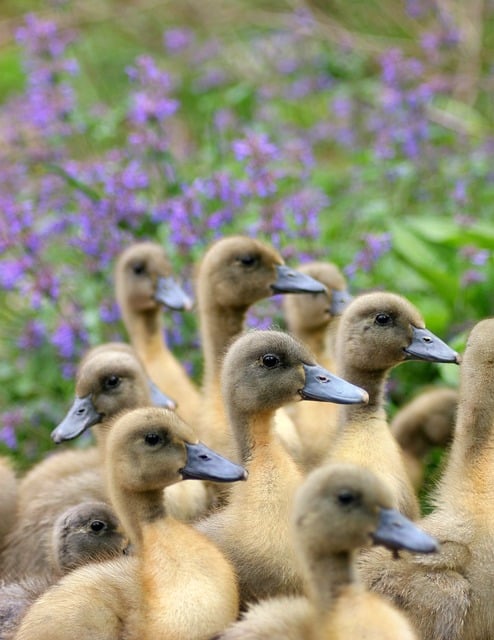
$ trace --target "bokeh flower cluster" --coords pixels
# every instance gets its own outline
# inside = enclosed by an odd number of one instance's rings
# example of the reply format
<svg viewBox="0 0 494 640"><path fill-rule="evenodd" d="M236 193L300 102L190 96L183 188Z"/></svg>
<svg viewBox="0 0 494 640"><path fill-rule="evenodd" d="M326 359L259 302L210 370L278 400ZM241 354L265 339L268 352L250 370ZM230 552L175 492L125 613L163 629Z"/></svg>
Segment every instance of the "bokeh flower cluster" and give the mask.
<svg viewBox="0 0 494 640"><path fill-rule="evenodd" d="M413 1L402 5L403 19L414 23L414 37L369 49L349 35L336 37L321 15L290 5L270 27L248 24L232 38L184 24L163 25L161 45L148 48L143 37L141 51L130 63L122 58L120 88L114 99L89 92L84 55L88 29L67 28L56 11L25 15L15 34L23 81L22 89L8 92L0 109L0 129L3 145L0 161L0 326L2 339L0 445L16 452L23 464L35 459L50 445L48 435L70 402L74 369L86 347L111 339L125 339L113 293L112 268L116 255L136 238L163 242L182 281L190 288L192 267L212 240L229 233L244 233L271 241L291 265L315 258L333 260L345 271L354 292L368 288L386 288L408 294L424 312L432 329L448 337L494 309L492 263L494 233L489 224L494 187L492 121L482 111L480 88L476 88L478 101L466 101L458 90L461 80L456 64L464 49L464 32L442 3ZM196 324L175 314L168 340L196 374L200 367ZM280 312L274 304L251 315L250 322L265 326ZM492 83L492 67L477 70L487 86Z"/></svg>

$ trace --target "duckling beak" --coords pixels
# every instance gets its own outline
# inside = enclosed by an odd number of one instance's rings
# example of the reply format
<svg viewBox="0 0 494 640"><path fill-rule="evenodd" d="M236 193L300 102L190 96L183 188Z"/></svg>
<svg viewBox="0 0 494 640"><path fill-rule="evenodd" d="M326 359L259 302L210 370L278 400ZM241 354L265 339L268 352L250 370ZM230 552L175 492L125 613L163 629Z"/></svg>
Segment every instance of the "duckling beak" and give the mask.
<svg viewBox="0 0 494 640"><path fill-rule="evenodd" d="M174 411L177 407L177 403L172 399L162 392L153 381L149 379L148 384L153 405L165 408Z"/></svg>
<svg viewBox="0 0 494 640"><path fill-rule="evenodd" d="M460 363L460 357L458 353L451 348L433 333L426 329L421 329L413 326L413 334L411 343L404 349L406 356L406 360L422 360L441 363Z"/></svg>
<svg viewBox="0 0 494 640"><path fill-rule="evenodd" d="M331 289L331 296L330 315L335 316L340 315L352 300L353 298L350 294L347 289L339 290Z"/></svg>
<svg viewBox="0 0 494 640"><path fill-rule="evenodd" d="M193 303L191 299L183 290L173 277L160 277L157 281L157 285L155 293L155 299L160 303L173 310L182 311L186 310L187 311L192 309Z"/></svg>
<svg viewBox="0 0 494 640"><path fill-rule="evenodd" d="M90 395L81 398L76 396L76 397L71 407L62 422L52 431L51 436L52 439L57 445L63 441L74 439L86 430L101 421L103 415L97 412Z"/></svg>
<svg viewBox="0 0 494 640"><path fill-rule="evenodd" d="M340 378L330 372L319 365L310 365L304 364L303 366L305 373L305 385L299 392L302 399L307 400L330 402L341 404L356 404L367 403L369 399L367 391Z"/></svg>
<svg viewBox="0 0 494 640"><path fill-rule="evenodd" d="M313 278L303 273L290 268L285 265L276 265L277 278L275 282L270 285L274 293L322 293L327 291L326 287L321 283Z"/></svg>
<svg viewBox="0 0 494 640"><path fill-rule="evenodd" d="M375 545L381 545L395 552L402 549L414 552L425 553L431 553L439 551L439 544L437 540L426 533L409 520L395 509L381 509L378 527L372 536Z"/></svg>
<svg viewBox="0 0 494 640"><path fill-rule="evenodd" d="M215 482L233 482L247 479L248 472L241 466L227 459L210 449L202 443L200 442L193 444L189 443L185 443L187 454L187 460L186 465L179 471L184 479L190 479L209 480Z"/></svg>

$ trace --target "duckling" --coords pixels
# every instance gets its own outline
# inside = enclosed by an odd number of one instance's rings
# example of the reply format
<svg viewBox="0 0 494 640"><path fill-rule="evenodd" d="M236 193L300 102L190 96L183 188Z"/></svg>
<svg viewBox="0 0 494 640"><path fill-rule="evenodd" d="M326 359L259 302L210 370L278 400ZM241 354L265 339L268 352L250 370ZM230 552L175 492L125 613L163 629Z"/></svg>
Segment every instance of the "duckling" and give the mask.
<svg viewBox="0 0 494 640"><path fill-rule="evenodd" d="M29 606L52 584L61 576L84 564L103 561L116 557L124 553L127 543L126 539L118 529L117 519L109 506L99 502L85 502L69 508L58 517L54 524L49 552L52 557L52 571L38 576L30 576L16 582L5 581L0 586L0 637L5 640L13 637L21 618Z"/></svg>
<svg viewBox="0 0 494 640"><path fill-rule="evenodd" d="M210 537L234 564L239 578L241 604L273 595L300 593L302 582L290 543L288 525L293 495L302 480L302 472L275 436L273 419L277 409L288 402L303 400L361 403L367 400L366 392L338 378L315 363L313 356L302 344L288 334L278 331L253 331L240 336L228 350L224 360L222 376L222 389L230 424L238 444L242 463L250 473L248 483L232 485L229 503L221 510L196 524L196 528Z"/></svg>
<svg viewBox="0 0 494 640"><path fill-rule="evenodd" d="M54 431L52 435L56 441L75 437L91 426L96 436L97 446L82 450L64 451L49 457L34 467L20 482L18 520L6 538L6 543L0 558L0 565L3 575L22 577L48 569L47 542L56 516L68 506L89 500L107 502L108 498L104 484L102 458L110 423L109 419L121 411L138 406L145 406L151 403L147 376L140 362L132 352L99 348L93 355L90 350L78 369L76 381L76 398L66 417Z"/></svg>
<svg viewBox="0 0 494 640"><path fill-rule="evenodd" d="M373 590L396 602L405 611L425 640L469 640L494 637L494 613L492 607L494 592L494 576L492 570L492 558L494 554L494 370L494 319L485 319L476 324L470 332L461 362L457 420L450 452L442 475L432 497L433 511L420 521L420 526L440 541L442 551L436 556L427 559L406 554L394 563L373 553L362 559L360 569L366 584Z"/></svg>
<svg viewBox="0 0 494 640"><path fill-rule="evenodd" d="M384 403L384 387L388 374L393 367L409 360L426 360L434 362L458 362L459 355L427 329L419 312L408 300L395 294L384 292L374 292L361 295L354 299L342 314L337 336L337 374L367 390L369 397L369 405L356 407L342 407L340 415L340 427L327 459L357 463L372 470L390 486L395 501L393 506L413 520L419 516L418 502L407 472L399 446L389 429Z"/></svg>
<svg viewBox="0 0 494 640"><path fill-rule="evenodd" d="M231 236L213 243L201 260L196 274L195 285L204 363L203 386L203 401L199 418L196 423L201 439L216 450L234 460L237 454L223 406L220 377L222 360L226 350L233 339L242 333L246 314L249 307L256 302L277 293L315 293L325 291L325 287L310 277L284 265L282 258L273 247L252 238L241 236Z"/></svg>
<svg viewBox="0 0 494 640"><path fill-rule="evenodd" d="M284 313L288 331L309 347L319 363L331 372L337 370L334 358L334 342L340 314L351 300L343 274L334 264L323 262L311 262L300 266L299 270L309 275L325 285L326 292L309 294L285 295L283 301ZM292 425L284 423L278 431L282 442L297 462L307 472L322 463L337 430L338 416L338 406L334 404L313 403L297 403L286 408L293 421Z"/></svg>
<svg viewBox="0 0 494 640"><path fill-rule="evenodd" d="M171 266L163 248L159 244L152 242L141 242L132 245L121 253L116 263L115 272L115 285L117 302L121 310L122 318L131 342L141 360L151 380L165 393L177 402L177 411L183 419L193 424L201 409L200 396L198 388L169 349L165 339L162 315L162 306L175 310L191 310L192 302L173 278Z"/></svg>
<svg viewBox="0 0 494 640"><path fill-rule="evenodd" d="M435 447L447 448L452 440L458 401L458 390L447 387L434 387L423 390L405 405L399 409L391 422L391 430L401 447L407 469L415 490L419 491L423 484L427 454Z"/></svg>
<svg viewBox="0 0 494 640"><path fill-rule="evenodd" d="M356 573L356 554L372 545L382 545L395 551L403 548L428 554L437 550L436 541L416 527L413 523L391 508L393 499L386 485L368 470L352 464L331 463L311 472L296 493L290 521L293 544L305 581L304 595L297 597L272 598L252 606L242 619L217 636L217 640L344 640L364 638L368 640L419 640L405 616L383 598L365 590Z"/></svg>
<svg viewBox="0 0 494 640"><path fill-rule="evenodd" d="M126 563L111 561L90 569L86 567L72 572L35 602L23 619L17 639L66 640L72 638L103 638L110 640L123 638L193 640L206 639L232 622L238 614L238 593L235 574L230 564L213 544L190 526L168 516L162 498L163 488L179 481L183 478L233 482L246 479L245 469L223 458L197 441L194 431L173 412L158 408L144 408L131 411L118 418L109 435L106 449L109 491L117 514L133 545L135 555Z"/></svg>
<svg viewBox="0 0 494 640"><path fill-rule="evenodd" d="M6 537L15 525L17 514L18 480L16 473L10 460L3 455L0 459L0 485L2 489L2 498L0 502L0 549L4 546Z"/></svg>

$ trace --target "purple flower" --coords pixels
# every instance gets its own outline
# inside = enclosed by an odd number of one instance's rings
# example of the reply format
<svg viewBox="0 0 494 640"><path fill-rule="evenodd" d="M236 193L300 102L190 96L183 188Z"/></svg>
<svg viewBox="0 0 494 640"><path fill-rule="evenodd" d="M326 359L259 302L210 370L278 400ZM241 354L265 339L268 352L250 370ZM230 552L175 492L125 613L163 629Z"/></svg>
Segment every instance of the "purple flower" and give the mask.
<svg viewBox="0 0 494 640"><path fill-rule="evenodd" d="M20 349L28 351L30 350L37 349L43 344L46 339L46 329L42 322L36 319L30 319L23 328L23 332L17 342Z"/></svg>
<svg viewBox="0 0 494 640"><path fill-rule="evenodd" d="M172 54L178 53L189 47L194 41L194 35L191 30L183 28L172 28L165 31L163 35L163 39L164 45L168 52Z"/></svg>
<svg viewBox="0 0 494 640"><path fill-rule="evenodd" d="M75 337L73 328L69 322L65 321L61 321L59 325L53 334L51 340L52 344L56 347L60 356L65 359L70 359L75 353Z"/></svg>
<svg viewBox="0 0 494 640"><path fill-rule="evenodd" d="M353 261L345 267L344 271L349 278L353 277L358 270L369 272L376 262L391 249L391 234L387 233L375 234L368 233L363 235L364 246L354 257Z"/></svg>

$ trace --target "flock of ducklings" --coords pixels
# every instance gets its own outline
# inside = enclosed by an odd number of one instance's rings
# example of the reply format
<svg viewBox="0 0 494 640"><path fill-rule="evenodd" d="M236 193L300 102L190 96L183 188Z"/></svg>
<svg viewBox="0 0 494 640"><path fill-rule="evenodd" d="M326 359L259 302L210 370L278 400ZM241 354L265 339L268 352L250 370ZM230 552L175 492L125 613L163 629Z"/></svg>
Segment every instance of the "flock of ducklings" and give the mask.
<svg viewBox="0 0 494 640"><path fill-rule="evenodd" d="M170 264L161 246L149 242L132 245L119 256L115 272L116 296L131 344L109 343L90 349L78 366L73 405L51 435L55 443L71 440L90 428L96 440L90 448L57 451L17 479L7 460L0 461L2 496L0 503L0 638L22 640L194 640L222 639L366 640L486 640L494 638L494 572L490 567L494 551L494 439L494 318L481 321L472 329L461 361L459 390L432 390L400 411L391 425L386 416L384 389L390 369L411 359L459 364L460 356L426 328L419 311L402 296L386 292L364 293L351 300L343 276L333 264L313 263L290 270L275 249L256 240L238 235L217 241L206 252L196 270L195 291L204 366L202 385L199 389L167 347L163 330L162 308L189 311L193 304L174 279ZM453 439L433 497L434 510L421 518L417 495L423 476L421 460L431 444L444 444ZM276 293L284 293L286 330L244 330L245 315L252 304Z"/></svg>

